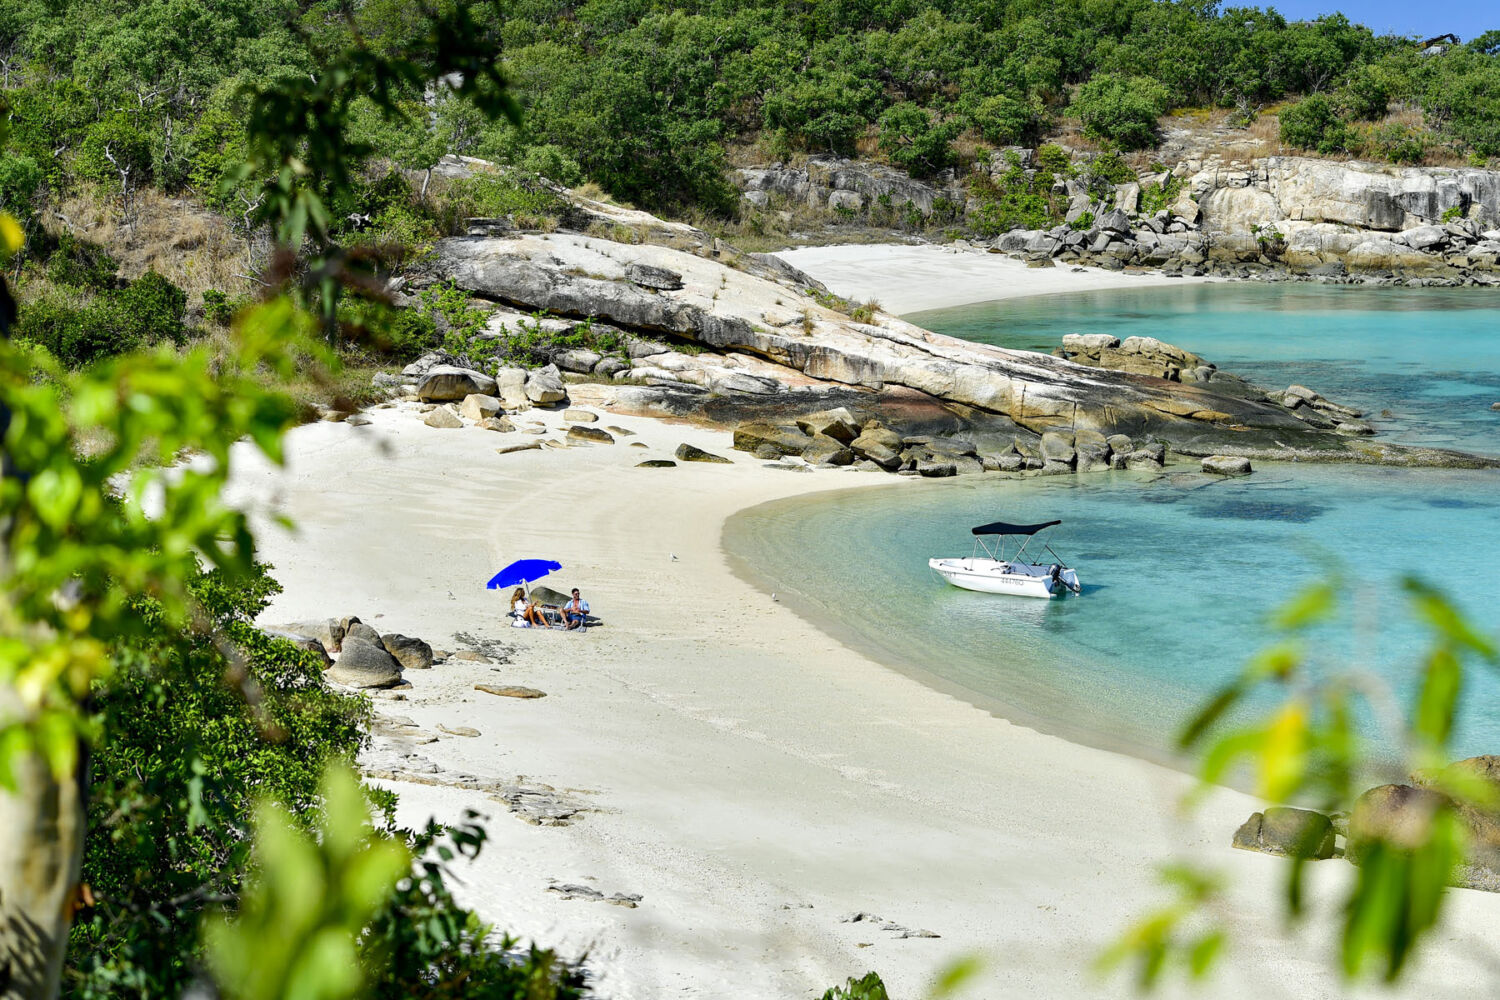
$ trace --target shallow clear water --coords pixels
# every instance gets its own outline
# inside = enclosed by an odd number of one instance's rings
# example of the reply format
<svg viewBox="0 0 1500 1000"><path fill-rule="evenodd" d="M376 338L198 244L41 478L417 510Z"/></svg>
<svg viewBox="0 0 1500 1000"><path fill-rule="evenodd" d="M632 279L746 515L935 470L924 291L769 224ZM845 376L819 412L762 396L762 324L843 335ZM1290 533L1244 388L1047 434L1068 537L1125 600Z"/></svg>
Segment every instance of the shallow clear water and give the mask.
<svg viewBox="0 0 1500 1000"><path fill-rule="evenodd" d="M1378 289L1300 284L1243 284L1233 283L1045 296L914 314L906 318L923 327L962 338L1001 346L1050 351L1060 345L1063 334L1078 332L1152 336L1199 354L1215 365L1271 389L1302 383L1335 401L1362 409L1389 440L1500 454L1500 413L1489 409L1500 397L1500 295L1489 289Z"/></svg>
<svg viewBox="0 0 1500 1000"><path fill-rule="evenodd" d="M1095 743L1155 754L1167 748L1187 716L1275 637L1265 623L1269 613L1319 574L1337 571L1346 582L1346 614L1308 639L1317 670L1366 668L1406 704L1426 637L1398 595L1400 577L1413 572L1441 586L1487 630L1500 624L1500 473L1267 464L1247 479L1219 480L1188 471L1161 476L1123 472L1020 480L981 476L849 491L764 505L735 517L726 529L725 546L765 585L876 656L1013 719ZM1344 289L1197 286L1178 289L1057 297L929 314L915 320L942 332L1023 347L1050 346L1071 330L1149 334L1200 352L1224 367L1258 377L1283 361L1247 363L1251 350L1293 357L1273 384L1304 382L1339 401L1406 414L1401 439L1473 449L1500 420L1487 405L1500 394L1500 312L1472 297L1398 291L1343 298ZM1062 518L1052 544L1084 580L1083 596L1049 601L977 594L952 588L929 573L928 557L970 553L969 527L992 520L1034 522ZM1455 745L1461 754L1500 751L1500 673L1474 668ZM1440 428L1421 416L1447 399L1462 409ZM1444 364L1465 372L1461 379L1444 379Z"/></svg>

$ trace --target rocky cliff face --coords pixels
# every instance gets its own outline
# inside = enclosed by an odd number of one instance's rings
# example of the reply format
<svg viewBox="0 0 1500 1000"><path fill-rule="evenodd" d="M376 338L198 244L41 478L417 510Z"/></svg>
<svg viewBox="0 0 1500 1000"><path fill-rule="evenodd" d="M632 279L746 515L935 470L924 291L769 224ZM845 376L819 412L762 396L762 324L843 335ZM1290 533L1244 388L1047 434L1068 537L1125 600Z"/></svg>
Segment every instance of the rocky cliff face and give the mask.
<svg viewBox="0 0 1500 1000"><path fill-rule="evenodd" d="M1296 157L1272 157L1252 162L1246 169L1208 167L1190 175L1187 187L1202 208L1204 229L1236 233L1283 222L1326 223L1362 230L1398 232L1439 224L1461 217L1483 230L1500 226L1500 172L1480 169L1397 167L1355 161L1338 162Z"/></svg>
<svg viewBox="0 0 1500 1000"><path fill-rule="evenodd" d="M932 215L940 197L962 206L967 192L952 170L944 171L932 184L916 180L903 171L879 164L836 157L812 157L802 164L774 164L736 170L733 178L747 203L763 209L776 200L834 212L856 213L882 207L897 213L910 207L924 216Z"/></svg>
<svg viewBox="0 0 1500 1000"><path fill-rule="evenodd" d="M1241 163L1188 158L1169 170L1117 186L1112 196L1100 200L1075 179L1059 179L1053 193L1068 204L1066 223L1046 231L1016 230L990 241L992 248L1039 262L1049 259L1117 269L1134 265L1190 274L1214 273L1237 277L1308 276L1327 281L1420 284L1500 284L1500 171L1463 168L1418 168L1295 157L1271 157ZM872 220L875 205L930 216L940 200L974 211L962 182L950 176L928 185L881 165L824 157L802 167L768 166L737 171L747 203L765 207L774 198ZM1140 211L1142 188L1175 185L1172 204L1151 214ZM986 168L992 176L1008 167L998 154ZM1077 229L1087 212L1094 222Z"/></svg>

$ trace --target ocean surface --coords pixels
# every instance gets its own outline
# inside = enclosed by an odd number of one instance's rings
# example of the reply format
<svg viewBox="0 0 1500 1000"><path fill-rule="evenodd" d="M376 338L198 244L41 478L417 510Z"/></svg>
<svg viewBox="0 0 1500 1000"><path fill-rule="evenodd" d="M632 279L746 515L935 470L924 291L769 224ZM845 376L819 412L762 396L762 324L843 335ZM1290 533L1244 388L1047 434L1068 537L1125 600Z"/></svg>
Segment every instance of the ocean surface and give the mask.
<svg viewBox="0 0 1500 1000"><path fill-rule="evenodd" d="M1340 617L1302 638L1314 677L1357 669L1376 698L1364 728L1378 743L1393 745L1381 715L1409 703L1428 634L1410 612L1399 584L1410 573L1439 586L1488 633L1500 626L1500 473L1261 463L1252 477L1224 481L1192 471L1014 479L981 476L853 490L763 505L736 516L726 528L725 546L747 574L842 638L905 671L1011 719L1081 741L1161 757L1188 717L1279 635L1266 623L1274 610L1320 576L1338 580L1343 599ZM1199 285L1018 300L909 316L929 329L1004 346L1049 349L1067 332L1150 334L1269 387L1304 383L1336 401L1366 409L1388 439L1500 454L1500 354L1500 295L1472 290L1377 290L1295 285ZM1051 601L977 594L950 587L929 572L927 558L971 552L970 526L994 520L1033 522L1061 518L1051 544L1081 574L1083 595ZM1500 671L1474 664L1454 745L1458 755L1500 751Z"/></svg>

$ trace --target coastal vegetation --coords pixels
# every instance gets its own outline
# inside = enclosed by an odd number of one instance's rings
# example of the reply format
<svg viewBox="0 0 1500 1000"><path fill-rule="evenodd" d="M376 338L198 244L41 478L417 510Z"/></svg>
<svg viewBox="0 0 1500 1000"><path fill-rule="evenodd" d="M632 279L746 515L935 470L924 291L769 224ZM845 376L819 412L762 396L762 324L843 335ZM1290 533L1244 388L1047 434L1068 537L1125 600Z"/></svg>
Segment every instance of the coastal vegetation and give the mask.
<svg viewBox="0 0 1500 1000"><path fill-rule="evenodd" d="M400 831L391 822L392 795L360 787L349 766L367 737L368 699L336 693L323 684L321 659L250 624L277 587L258 563L246 516L222 503L231 445L243 438L274 461L297 407L253 372L262 367L286 376L301 359L330 360L316 333L335 322L343 294L366 272L328 238L324 196L338 197L349 182L336 97L300 83L261 93L263 117L247 131L247 165L265 180L258 199L283 253L318 272L311 281L286 273L280 294L241 312L221 353L199 345L179 353L183 294L150 274L120 288L99 250L60 243L47 262L58 282L85 297L51 329L53 350L10 337L17 313L7 283L0 283L0 616L0 824L9 831L0 865L0 966L7 996L177 996L203 981L229 997L449 996L459 989L489 996L578 996L582 974L540 948L522 954L451 898L447 862L477 854L486 838L477 826ZM362 86L464 71L489 115L505 113L503 84L494 70L474 72L482 41L462 9L426 24L427 44L399 58L355 46L324 65L331 79ZM17 254L24 235L15 217L0 216L4 256ZM323 191L310 191L286 162L322 165ZM205 464L168 469L185 452Z"/></svg>
<svg viewBox="0 0 1500 1000"><path fill-rule="evenodd" d="M1289 142L1334 153L1382 141L1397 161L1436 145L1481 159L1500 152L1485 123L1495 46L1472 46L1437 63L1336 16L1305 24L1198 3L1017 4L995 11L957 4L766 6L522 5L508 11L370 1L346 18L342 6L269 1L261 4L11 4L0 15L6 109L0 189L7 284L0 302L0 619L1 815L56 875L0 871L4 901L36 928L0 931L6 970L34 996L178 996L206 979L228 996L579 996L581 972L542 948L520 954L450 895L448 862L480 852L482 828L397 830L388 795L359 787L348 766L364 742L370 702L324 689L313 657L250 626L274 590L243 514L222 503L232 444L244 440L273 462L301 411L282 389L302 372L331 385L341 355L407 358L430 346L471 354L486 320L456 285L429 285L417 309L393 310L386 279L477 218L506 216L515 228L549 233L571 208L549 183L595 183L606 196L707 218L738 211L726 173L737 155L876 152L916 177L964 165L982 145L1032 145L1065 120L1105 150L1083 166L1051 143L983 187L978 225L995 232L1056 217L1052 179L1065 175L1100 193L1134 174L1118 153L1151 146L1160 114L1188 101L1255 113L1259 103L1307 93L1281 120ZM1445 819L1429 853L1396 844L1349 911L1362 952L1383 956L1392 977L1430 922L1459 837ZM1271 798L1324 789L1323 767L1346 774L1347 708L1332 703L1313 726L1306 708L1215 752L1221 764L1250 749L1262 755ZM173 198L228 218L248 273L176 283L145 261L134 229ZM1413 588L1444 640L1431 660L1416 731L1434 762L1446 743L1462 654L1492 655L1434 596ZM556 334L535 314L505 340L503 361L534 365L565 349L623 357L624 338L587 320ZM487 156L510 170L485 176L434 177L433 164L446 154ZM1398 101L1422 110L1416 138L1379 120ZM818 305L864 324L877 308L827 296ZM874 973L828 995L884 997ZM1355 73L1378 76L1386 100L1354 103L1370 93ZM1284 658L1244 683L1296 673ZM1177 194L1166 179L1145 197L1167 202ZM88 237L105 217L116 241ZM309 871L324 880L319 894L298 882Z"/></svg>

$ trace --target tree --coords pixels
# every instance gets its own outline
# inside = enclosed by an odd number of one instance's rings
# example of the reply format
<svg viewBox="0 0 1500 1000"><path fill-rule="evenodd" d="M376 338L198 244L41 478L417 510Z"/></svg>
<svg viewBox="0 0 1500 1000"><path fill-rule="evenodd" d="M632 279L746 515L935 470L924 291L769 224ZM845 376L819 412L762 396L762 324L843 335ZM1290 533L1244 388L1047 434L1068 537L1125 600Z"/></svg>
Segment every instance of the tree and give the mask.
<svg viewBox="0 0 1500 1000"><path fill-rule="evenodd" d="M1075 95L1070 108L1079 118L1084 127L1084 134L1090 138L1107 140L1126 150L1146 148L1155 143L1157 118L1167 110L1169 95L1164 87L1147 77L1124 78L1114 74L1100 74L1081 86Z"/></svg>
<svg viewBox="0 0 1500 1000"><path fill-rule="evenodd" d="M111 651L122 638L147 637L153 628L137 612L142 601L152 602L165 626L181 629L204 621L189 589L202 561L227 575L243 578L253 567L254 543L244 515L220 501L232 444L245 437L270 459L279 461L281 436L297 418L290 399L262 387L256 369L288 374L299 357L327 357L310 340L311 323L297 303L311 301L332 317L344 286L359 276L331 239L324 197L349 185L357 145L347 136L349 105L361 93L389 102L398 88L457 73L464 77L459 88L492 115L513 112L489 39L460 6L430 20L425 34L404 58L384 59L357 45L325 65L321 78L285 80L260 93L248 121L249 161L238 174L263 192L261 219L273 225L285 253L294 255L308 238L313 251L300 282L242 319L227 357L199 348L182 354L163 348L111 358L71 374L37 351L7 339L16 311L8 289L0 279L0 694L0 828L11 833L0 841L0 976L9 997L50 998L56 994L67 932L75 911L85 817L78 776L85 719L81 706L94 684L117 668ZM9 215L0 217L0 247L8 256L20 245L19 227ZM166 472L183 451L199 454L201 461ZM113 483L128 482L126 495L116 499Z"/></svg>
<svg viewBox="0 0 1500 1000"><path fill-rule="evenodd" d="M893 104L879 119L879 146L892 162L918 177L930 176L953 162L954 156L951 143L962 129L962 124L954 120L942 121L939 116L912 103Z"/></svg>
<svg viewBox="0 0 1500 1000"><path fill-rule="evenodd" d="M1350 137L1347 128L1330 98L1321 94L1312 94L1281 113L1279 131L1281 141L1292 146L1328 153L1346 148Z"/></svg>

